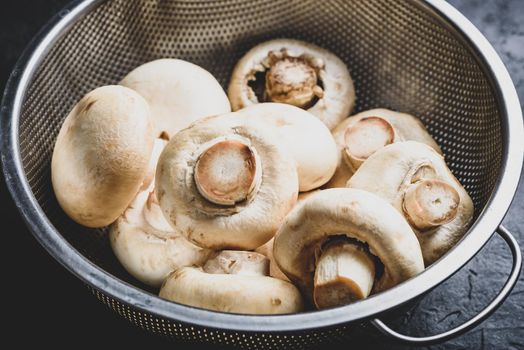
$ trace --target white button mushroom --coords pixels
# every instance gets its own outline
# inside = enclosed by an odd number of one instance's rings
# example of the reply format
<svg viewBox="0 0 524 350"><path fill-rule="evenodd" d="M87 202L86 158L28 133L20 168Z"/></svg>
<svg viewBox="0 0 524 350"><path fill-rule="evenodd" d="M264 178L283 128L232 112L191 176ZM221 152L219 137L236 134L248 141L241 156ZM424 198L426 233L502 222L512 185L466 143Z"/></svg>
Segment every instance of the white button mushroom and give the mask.
<svg viewBox="0 0 524 350"><path fill-rule="evenodd" d="M396 112L386 109L371 109L352 116L340 123L332 132L339 151L339 158L337 170L326 186L327 188L340 187L345 187L347 181L366 159L378 150L392 143L411 140L424 143L435 149L438 153L442 153L439 147L419 119L409 114Z"/></svg>
<svg viewBox="0 0 524 350"><path fill-rule="evenodd" d="M112 249L119 261L130 274L142 282L154 287L159 287L165 279L172 271L185 266L201 266L213 252L209 250L193 245L184 237L175 231L164 218L153 191L154 182L151 187L139 193L124 214L111 226L109 236Z"/></svg>
<svg viewBox="0 0 524 350"><path fill-rule="evenodd" d="M166 299L187 305L223 312L246 314L283 314L300 312L303 308L302 298L297 288L288 282L267 276L268 261L263 255L251 252L237 251L224 251L206 263L203 269L188 267L178 269L167 278L160 291L159 296Z"/></svg>
<svg viewBox="0 0 524 350"><path fill-rule="evenodd" d="M372 290L376 292L382 291L410 278L422 271L424 267L423 259L419 243L413 231L404 218L388 202L373 194L365 191L345 188L346 189L327 189L311 195L291 211L275 236L273 255L282 272L312 300L318 308L324 308L342 305L367 297ZM383 271L379 274L375 270L375 261Z"/></svg>
<svg viewBox="0 0 524 350"><path fill-rule="evenodd" d="M175 133L189 125L194 121L204 117L226 113L231 111L230 103L223 89L214 77L206 70L192 63L178 59L160 59L139 66L125 77L120 84L136 91L145 98L150 105L154 123L156 138L163 132L172 137Z"/></svg>
<svg viewBox="0 0 524 350"><path fill-rule="evenodd" d="M355 102L355 92L352 79L345 64L336 56L330 52L315 45L292 39L276 39L259 44L246 53L237 64L233 72L228 91L228 95L234 111L261 102L278 102L290 104L307 110L321 120L329 129L333 128L350 114Z"/></svg>
<svg viewBox="0 0 524 350"><path fill-rule="evenodd" d="M297 201L298 185L295 163L281 145L276 142L274 135L265 124L238 118L233 113L200 121L181 131L169 142L161 156L158 164L156 192L165 216L172 225L191 241L200 246L212 249L254 249L271 239L285 216Z"/></svg>
<svg viewBox="0 0 524 350"><path fill-rule="evenodd" d="M66 118L61 128L54 148L51 165L51 173L53 188L60 206L75 221L85 226L97 228L110 224L125 210L139 189L145 178L153 146L153 135L148 104L142 97L132 90L119 86L106 86L94 90L81 99Z"/></svg>
<svg viewBox="0 0 524 350"><path fill-rule="evenodd" d="M296 161L300 192L309 191L326 183L332 176L337 166L338 158L338 150L332 135L327 127L317 118L308 112L296 107L280 103L261 103L244 108L237 112L238 116L252 120L256 119L275 128L276 136L291 154Z"/></svg>
<svg viewBox="0 0 524 350"><path fill-rule="evenodd" d="M346 186L372 192L384 198L406 217L416 233L421 245L426 265L431 264L449 250L462 236L466 232L473 215L473 203L468 194L448 168L442 156L434 149L424 144L413 141L406 141L393 144L383 148L371 156L355 173L348 182Z"/></svg>
<svg viewBox="0 0 524 350"><path fill-rule="evenodd" d="M255 252L262 254L268 258L270 262L269 269L269 275L272 277L278 278L285 281L290 281L286 276L280 269L274 258L273 254L274 238L271 239L271 240L256 249ZM297 201L297 206L301 203L307 198L311 196L316 193L320 192L320 190L311 190L313 191L303 192L299 193Z"/></svg>
<svg viewBox="0 0 524 350"><path fill-rule="evenodd" d="M269 261L269 276L283 280L289 282L289 280L283 272L281 271L276 262L273 255L274 238L273 238L267 242L263 245L258 248L254 251L265 256Z"/></svg>
<svg viewBox="0 0 524 350"><path fill-rule="evenodd" d="M155 176L157 163L160 156L165 146L169 140L166 135L162 135L162 138L155 138L154 143L153 149L147 169L146 175L140 188L139 191L143 191L150 187L150 185L153 181Z"/></svg>
<svg viewBox="0 0 524 350"><path fill-rule="evenodd" d="M226 250L219 252L215 257L208 259L202 269L207 273L220 274L253 275L258 276L258 275L267 276L269 275L269 270L270 262L268 258L262 254L255 252L245 251Z"/></svg>

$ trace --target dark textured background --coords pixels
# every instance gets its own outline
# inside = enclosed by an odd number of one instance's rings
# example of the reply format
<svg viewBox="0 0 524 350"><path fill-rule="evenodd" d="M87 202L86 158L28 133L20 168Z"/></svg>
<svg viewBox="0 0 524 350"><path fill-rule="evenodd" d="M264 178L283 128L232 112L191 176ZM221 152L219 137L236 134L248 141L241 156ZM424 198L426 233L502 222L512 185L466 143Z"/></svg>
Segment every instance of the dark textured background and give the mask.
<svg viewBox="0 0 524 350"><path fill-rule="evenodd" d="M131 347L180 346L159 338L153 337L132 326L97 301L79 280L74 277L49 256L26 229L13 204L2 181L0 187L0 199L3 222L2 236L7 238L2 250L2 270L3 320L8 326L2 330L3 341L7 342L6 336L13 339L19 348L35 343L42 347L101 347L134 345ZM425 297L407 314L397 316L388 321L398 330L410 335L427 335L453 327L473 316L486 305L497 292L507 276L510 266L510 254L502 240L495 235L482 251L458 273ZM524 102L524 0L451 0L450 2L466 15L485 35L502 57L517 87L520 99ZM47 20L69 2L68 0L14 0L0 10L0 91L2 91L12 67L26 45ZM467 334L430 349L524 349L524 278L521 277L513 292L501 308L480 326ZM524 247L524 186L522 182L504 223ZM406 349L406 347L389 343L377 334L362 334L344 348Z"/></svg>

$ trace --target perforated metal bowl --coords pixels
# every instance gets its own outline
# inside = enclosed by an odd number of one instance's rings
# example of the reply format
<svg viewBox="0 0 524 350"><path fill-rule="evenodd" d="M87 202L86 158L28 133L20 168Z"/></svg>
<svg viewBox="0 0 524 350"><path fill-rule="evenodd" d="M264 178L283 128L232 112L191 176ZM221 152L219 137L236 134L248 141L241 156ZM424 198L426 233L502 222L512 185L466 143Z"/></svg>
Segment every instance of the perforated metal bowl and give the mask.
<svg viewBox="0 0 524 350"><path fill-rule="evenodd" d="M285 0L255 1L228 0L220 1L87 0L76 2L60 13L32 43L14 71L4 97L1 124L2 158L7 184L20 211L37 239L58 261L88 284L98 298L128 320L149 331L188 340L200 340L252 348L303 347L321 342L348 339L353 328L419 296L448 278L477 253L497 228L510 204L518 182L522 161L524 136L519 102L508 74L494 50L470 22L444 1L373 0L369 1L289 1ZM178 57L198 64L211 71L225 88L235 63L248 49L261 41L278 37L296 38L315 43L336 53L350 68L357 90L357 111L377 107L385 107L418 115L443 149L449 166L469 192L475 204L475 222L463 240L444 257L420 275L392 289L351 305L329 310L281 316L246 316L225 314L193 308L159 299L154 291L140 284L124 271L111 252L105 231L80 227L67 218L58 206L50 185L50 160L55 139L63 120L76 101L88 91L101 85L117 83L125 74L140 64L161 57ZM514 259L513 270L503 290L484 311L465 324L445 334L419 339L398 335L377 319L371 322L383 331L412 342L425 343L446 339L472 327L494 310L511 290L520 269L520 251L511 235L501 227L499 231L510 245Z"/></svg>

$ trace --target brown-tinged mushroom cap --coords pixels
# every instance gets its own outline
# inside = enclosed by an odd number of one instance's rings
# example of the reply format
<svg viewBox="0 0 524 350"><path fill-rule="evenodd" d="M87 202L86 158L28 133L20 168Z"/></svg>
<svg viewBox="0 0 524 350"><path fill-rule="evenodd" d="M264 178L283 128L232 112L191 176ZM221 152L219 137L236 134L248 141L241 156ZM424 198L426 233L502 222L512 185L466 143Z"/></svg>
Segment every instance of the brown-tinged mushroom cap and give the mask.
<svg viewBox="0 0 524 350"><path fill-rule="evenodd" d="M310 113L294 106L280 103L261 103L244 108L237 112L238 116L251 120L258 120L274 127L276 132L275 136L281 141L296 161L300 192L309 191L322 185L330 179L336 168L338 160L338 150L332 135L327 127L317 118Z"/></svg>
<svg viewBox="0 0 524 350"><path fill-rule="evenodd" d="M467 230L473 215L473 204L468 194L448 168L442 156L433 149L425 144L413 141L406 141L393 144L383 148L371 156L357 171L347 183L348 187L361 189L375 193L389 202L400 212L404 214L413 228L420 242L426 265L431 264L451 248L462 236Z"/></svg>
<svg viewBox="0 0 524 350"><path fill-rule="evenodd" d="M171 137L177 132L200 118L230 112L231 108L227 96L218 82L208 71L192 63L178 59L160 59L139 66L127 75L119 84L134 90L144 97L150 105L155 129L155 136L159 137L163 131Z"/></svg>
<svg viewBox="0 0 524 350"><path fill-rule="evenodd" d="M304 292L312 300L317 259L321 254L325 244L334 239L340 239L359 242L369 247L369 252L377 257L383 265L384 271L373 288L378 292L393 286L421 272L424 268L423 260L419 244L415 235L406 221L391 205L376 195L360 190L346 189L329 189L321 191L311 196L291 211L275 236L273 255L282 272Z"/></svg>
<svg viewBox="0 0 524 350"><path fill-rule="evenodd" d="M332 132L339 151L339 157L337 170L326 186L327 188L344 187L347 181L366 159L378 150L392 143L411 140L424 143L435 149L438 153L442 153L439 147L418 118L409 114L397 112L387 109L379 108L361 112L350 117L339 124Z"/></svg>
<svg viewBox="0 0 524 350"><path fill-rule="evenodd" d="M292 210L276 234L273 252L276 261L282 272L304 292L309 298L313 299L314 281L317 260L326 244L335 239L356 241L367 245L370 253L379 258L384 267L384 271L374 287L377 292L391 287L415 275L425 269L417 238L404 218L388 203L376 195L360 190L341 188L324 190L313 195Z"/></svg>
<svg viewBox="0 0 524 350"><path fill-rule="evenodd" d="M140 95L130 89L119 86L105 86L92 91L81 99L66 118L62 126L55 144L51 165L51 172L53 188L60 205L70 218L82 225L90 227L103 227L113 222L127 207L138 191L146 175L153 146L153 135L148 104Z"/></svg>
<svg viewBox="0 0 524 350"><path fill-rule="evenodd" d="M181 131L169 142L161 156L158 164L156 192L165 215L173 226L195 244L212 249L254 249L271 239L285 216L296 202L298 190L298 181L294 161L277 141L265 124L238 118L233 114L204 119ZM197 166L204 155L216 158L204 160L211 168Z"/></svg>
<svg viewBox="0 0 524 350"><path fill-rule="evenodd" d="M247 52L236 65L232 75L228 90L228 94L233 110L235 111L260 102L278 102L290 104L307 110L321 120L329 129L333 128L350 114L355 102L355 92L352 79L345 64L336 56L330 52L315 45L294 39L275 39L257 45Z"/></svg>
<svg viewBox="0 0 524 350"><path fill-rule="evenodd" d="M303 308L302 298L297 288L290 283L272 277L256 275L228 274L214 274L205 272L198 268L184 267L173 272L165 281L159 293L160 297L182 304L223 312L243 314L286 314L300 312Z"/></svg>
<svg viewBox="0 0 524 350"><path fill-rule="evenodd" d="M171 228L163 216L153 192L154 183L151 187L139 193L129 207L117 221L111 225L109 236L112 249L119 261L130 274L142 282L154 287L159 287L168 275L173 271L181 267L194 265L201 266L212 253L212 251L195 246L184 237Z"/></svg>

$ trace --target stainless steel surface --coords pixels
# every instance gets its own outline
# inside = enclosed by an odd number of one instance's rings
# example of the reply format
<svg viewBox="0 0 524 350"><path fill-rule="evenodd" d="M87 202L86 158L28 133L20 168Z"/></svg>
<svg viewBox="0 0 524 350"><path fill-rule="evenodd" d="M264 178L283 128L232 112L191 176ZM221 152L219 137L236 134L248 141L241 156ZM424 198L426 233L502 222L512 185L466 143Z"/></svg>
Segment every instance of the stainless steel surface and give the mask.
<svg viewBox="0 0 524 350"><path fill-rule="evenodd" d="M494 312L504 301L511 292L517 281L521 271L522 265L522 256L519 245L513 235L504 227L500 226L496 231L504 240L510 249L512 256L512 264L511 271L503 287L492 301L474 317L460 325L443 333L424 337L415 337L402 334L392 329L379 319L374 319L371 323L384 334L395 339L411 345L426 345L438 343L455 337L466 332L475 327L482 322Z"/></svg>
<svg viewBox="0 0 524 350"><path fill-rule="evenodd" d="M465 18L444 1L434 0L428 2L379 0L367 1L292 2L286 1L106 1L88 0L62 14L32 46L14 73L5 96L2 111L2 158L7 183L23 216L42 245L65 266L91 286L98 298L135 324L153 332L182 338L265 348L281 345L300 347L317 342L345 339L353 325L409 301L440 283L460 268L486 243L504 216L514 194L522 165L523 139L522 117L516 93L507 72L489 43ZM57 206L50 184L49 167L52 148L61 123L78 98L95 87L118 82L126 73L141 63L160 57L179 57L201 65L213 73L225 87L236 59L256 43L273 37L293 37L316 43L333 51L349 65L357 88L357 110L382 106L418 114L444 150L448 164L470 193L476 206L475 222L465 238L447 255L416 278L364 301L336 309L285 316L244 316L224 314L187 307L159 299L124 272L110 250L105 232L88 230L72 223Z"/></svg>

